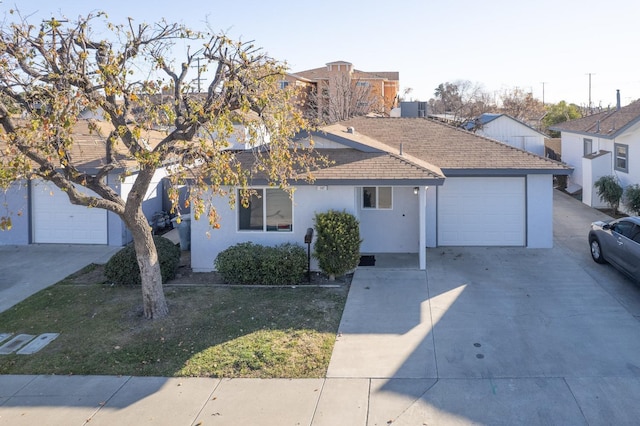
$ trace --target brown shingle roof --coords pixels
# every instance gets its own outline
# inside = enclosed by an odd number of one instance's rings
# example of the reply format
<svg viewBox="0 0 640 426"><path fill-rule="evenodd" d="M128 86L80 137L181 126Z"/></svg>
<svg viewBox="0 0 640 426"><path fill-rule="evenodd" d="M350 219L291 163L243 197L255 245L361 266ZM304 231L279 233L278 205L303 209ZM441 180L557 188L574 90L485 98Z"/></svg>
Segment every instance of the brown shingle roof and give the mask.
<svg viewBox="0 0 640 426"><path fill-rule="evenodd" d="M316 185L340 184L365 184L373 182L377 184L396 185L414 185L441 184L445 177L437 169L433 170L401 156L385 152L366 152L356 149L325 149L317 148L313 151L316 155L326 158L330 163L325 166L320 166L311 171ZM243 165L243 169L250 169L254 161L254 155L251 151L238 152L236 157ZM252 178L252 184L262 184L267 183L266 175L262 172L254 174ZM305 173L301 172L294 178L298 180L297 184L304 184Z"/></svg>
<svg viewBox="0 0 640 426"><path fill-rule="evenodd" d="M578 119L572 120L555 125L550 128L551 130L585 134L608 138L613 138L626 130L626 129L640 120L640 99L618 110L605 111Z"/></svg>
<svg viewBox="0 0 640 426"><path fill-rule="evenodd" d="M313 172L315 178L320 181L331 180L365 181L370 179L386 181L412 181L430 179L440 179L444 177L436 170L431 170L400 156L384 152L364 152L354 149L315 149L317 153L328 158L333 163L328 167L317 170Z"/></svg>
<svg viewBox="0 0 640 426"><path fill-rule="evenodd" d="M439 167L447 175L451 175L453 171L512 171L532 173L552 172L556 174L569 174L571 168L565 165L481 136L428 119L416 118L381 118L359 117L324 128L328 133L360 143L369 144L366 139L371 139L386 146L389 152L399 153L402 148L403 154L412 156ZM352 134L347 132L347 127L353 127L356 133Z"/></svg>
<svg viewBox="0 0 640 426"><path fill-rule="evenodd" d="M106 165L106 156L107 152L106 141L113 127L110 123L103 121L80 119L74 126L72 135L73 139L73 144L70 151L71 164L79 169L87 171L100 168ZM123 144L118 141L112 148L115 165L120 168L127 169L135 169L138 164L131 156L129 152ZM158 144L165 136L164 132L152 130L142 134L142 138L146 140L152 147ZM0 148L5 147L5 142L0 142ZM0 150L0 154L4 156L4 150ZM91 122L95 128L91 128L90 123Z"/></svg>

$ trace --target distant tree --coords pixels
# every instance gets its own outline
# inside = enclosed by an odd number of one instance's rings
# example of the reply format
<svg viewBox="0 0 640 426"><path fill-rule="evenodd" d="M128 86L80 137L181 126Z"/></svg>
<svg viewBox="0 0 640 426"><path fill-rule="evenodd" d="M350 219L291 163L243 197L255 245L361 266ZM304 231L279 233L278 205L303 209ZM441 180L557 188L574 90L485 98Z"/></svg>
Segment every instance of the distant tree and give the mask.
<svg viewBox="0 0 640 426"><path fill-rule="evenodd" d="M413 92L413 88L409 87L408 87L403 90L401 95L398 95L398 101L401 102L408 101L412 101L414 97L410 97L411 93Z"/></svg>
<svg viewBox="0 0 640 426"><path fill-rule="evenodd" d="M438 85L434 91L435 101L432 105L432 111L439 113L453 113L461 108L462 104L462 98L458 84L446 82Z"/></svg>
<svg viewBox="0 0 640 426"><path fill-rule="evenodd" d="M578 105L572 104L567 104L564 100L554 104L546 105L546 114L542 120L543 128L545 130L553 137L560 137L560 132L547 130L552 126L564 122L582 117L581 109Z"/></svg>
<svg viewBox="0 0 640 426"><path fill-rule="evenodd" d="M131 19L123 25L113 25L100 13L79 18L77 22L53 19L33 26L16 13L18 23L0 23L0 171L0 184L5 190L12 182L35 178L50 181L67 194L71 203L111 211L120 217L131 232L141 276L144 314L146 318L160 318L169 314L163 291L160 266L150 227L141 207L155 171L163 165L172 164L172 183L191 185L191 210L196 218L205 215L213 227L218 226L216 211L202 195L207 192L234 197L235 191L226 191L230 187L247 188L253 170L265 172L273 185L285 188L296 167L306 170L315 162L311 153L292 144L292 136L307 125L290 101L291 94L276 87L285 74L285 66L264 54L252 44L232 41L225 36L197 32L178 24L163 22L135 25ZM105 141L105 161L96 170L83 168L82 159L75 156L76 125L87 110L107 120L110 130L89 119L90 130ZM238 160L234 151L225 149L234 130L234 124L244 126L247 143L252 146L263 143L265 133L269 136L268 148L253 151L255 162L247 168ZM125 200L107 184L106 178L118 165L117 153L136 164L135 181ZM197 57L215 71L204 93L194 95L188 75ZM181 39L202 46L194 52L187 49L185 61L175 66L168 55ZM158 143L148 144L154 131L161 133ZM177 206L178 197L175 189L170 192L171 201ZM89 196L78 187L91 189L97 195ZM0 226L7 229L11 222L5 217ZM250 190L241 191L244 202L250 195Z"/></svg>
<svg viewBox="0 0 640 426"><path fill-rule="evenodd" d="M480 83L475 83L465 80L460 80L453 82L445 82L437 86L434 92L434 97L428 101L430 112L438 114L449 114L454 121L462 123L475 117L483 113L494 110L495 106L492 101L492 96L485 91Z"/></svg>
<svg viewBox="0 0 640 426"><path fill-rule="evenodd" d="M532 92L527 92L517 87L512 89L506 90L500 95L501 103L501 112L526 123L534 121L538 122L543 117L545 110L542 102L534 98Z"/></svg>

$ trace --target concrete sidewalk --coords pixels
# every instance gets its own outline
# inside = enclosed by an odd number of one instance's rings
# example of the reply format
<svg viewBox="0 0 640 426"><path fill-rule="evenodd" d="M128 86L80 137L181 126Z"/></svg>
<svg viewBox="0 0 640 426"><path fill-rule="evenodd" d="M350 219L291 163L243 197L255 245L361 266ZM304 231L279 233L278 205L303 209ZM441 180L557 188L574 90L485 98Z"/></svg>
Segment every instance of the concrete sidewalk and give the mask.
<svg viewBox="0 0 640 426"><path fill-rule="evenodd" d="M558 192L554 211L555 245L553 249L478 247L428 249L428 270L360 268L355 273L327 376L323 379L221 379L91 376L0 376L0 424L95 425L134 424L171 425L474 425L633 425L640 419L640 324L633 313L640 305L640 288L608 265L596 265L590 261L586 234L589 222L601 214Z"/></svg>

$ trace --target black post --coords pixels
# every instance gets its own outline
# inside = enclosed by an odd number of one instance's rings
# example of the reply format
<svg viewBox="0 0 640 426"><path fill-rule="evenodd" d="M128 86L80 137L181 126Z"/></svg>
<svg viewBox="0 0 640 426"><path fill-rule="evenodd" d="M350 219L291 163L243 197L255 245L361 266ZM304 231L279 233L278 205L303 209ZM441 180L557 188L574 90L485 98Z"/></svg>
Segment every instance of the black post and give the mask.
<svg viewBox="0 0 640 426"><path fill-rule="evenodd" d="M313 236L313 228L308 228L305 235L304 240L304 241L308 246L308 266L307 273L308 283L311 283L310 262L311 257L310 248Z"/></svg>

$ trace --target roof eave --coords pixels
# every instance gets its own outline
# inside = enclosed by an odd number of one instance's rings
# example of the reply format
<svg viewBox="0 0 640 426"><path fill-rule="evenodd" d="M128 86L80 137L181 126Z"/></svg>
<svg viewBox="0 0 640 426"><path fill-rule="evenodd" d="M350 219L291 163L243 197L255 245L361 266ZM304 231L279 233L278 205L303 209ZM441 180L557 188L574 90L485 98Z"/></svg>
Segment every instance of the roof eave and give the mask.
<svg viewBox="0 0 640 426"><path fill-rule="evenodd" d="M569 133L582 136L594 137L604 139L613 139L619 135L620 133L619 131L613 134L605 134L592 132L573 130L557 130L555 131L559 131L562 133ZM556 130L551 128L550 128L550 130Z"/></svg>
<svg viewBox="0 0 640 426"><path fill-rule="evenodd" d="M343 179L339 178L333 179L317 179L312 182L304 180L299 180L294 183L291 182L292 186L372 186L439 186L443 184L446 178L437 178L422 178L400 179ZM250 183L253 185L267 185L268 183L266 179L255 179Z"/></svg>
<svg viewBox="0 0 640 426"><path fill-rule="evenodd" d="M518 177L528 175L542 175L546 174L557 175L572 175L573 169L568 167L564 169L479 169L481 168L467 169L441 168L446 177L473 177L496 176L509 177L507 176Z"/></svg>

